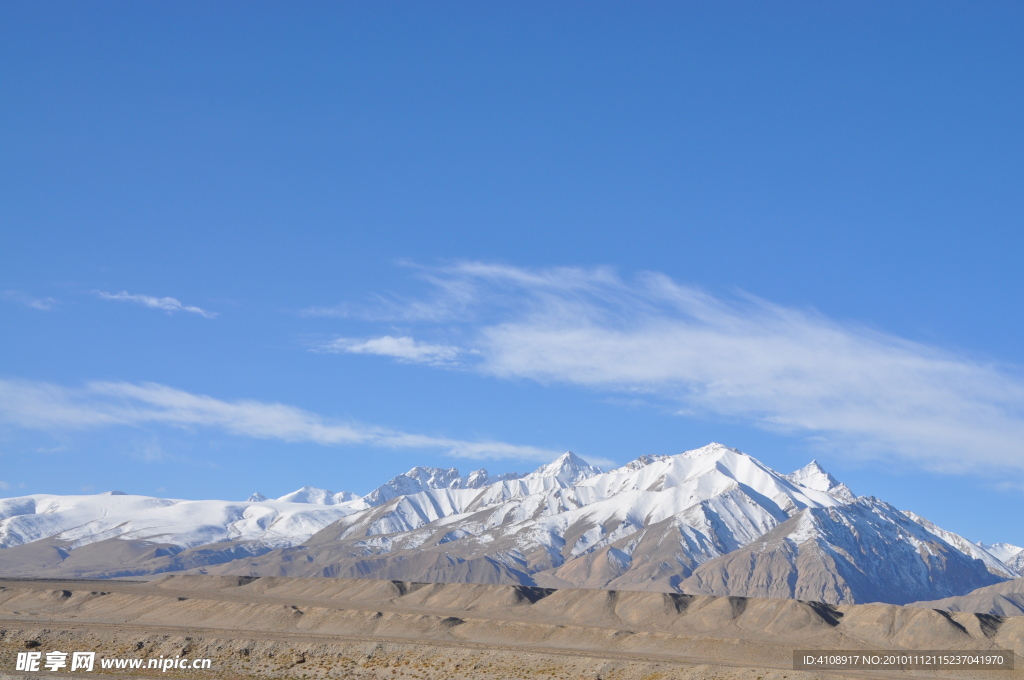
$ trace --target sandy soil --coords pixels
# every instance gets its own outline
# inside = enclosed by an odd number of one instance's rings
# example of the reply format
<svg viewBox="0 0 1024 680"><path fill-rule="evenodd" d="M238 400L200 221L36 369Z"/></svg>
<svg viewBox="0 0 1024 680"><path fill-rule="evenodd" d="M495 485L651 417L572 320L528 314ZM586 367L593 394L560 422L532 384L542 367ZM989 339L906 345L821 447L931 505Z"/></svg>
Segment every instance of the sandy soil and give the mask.
<svg viewBox="0 0 1024 680"><path fill-rule="evenodd" d="M420 584L352 579L313 579L171 576L149 582L0 580L0 677L104 677L99 670L74 676L66 672L16 673L15 656L26 650L96 651L99 657L147 658L182 656L213 659L211 670L136 671L134 677L318 679L322 678L612 680L675 678L769 679L922 677L1024 679L1024 617L1001 618L886 605L829 606L798 601L673 595L658 593L571 589L557 590L475 584ZM1017 671L897 672L853 671L818 673L791 670L793 649L858 649L1016 650Z"/></svg>

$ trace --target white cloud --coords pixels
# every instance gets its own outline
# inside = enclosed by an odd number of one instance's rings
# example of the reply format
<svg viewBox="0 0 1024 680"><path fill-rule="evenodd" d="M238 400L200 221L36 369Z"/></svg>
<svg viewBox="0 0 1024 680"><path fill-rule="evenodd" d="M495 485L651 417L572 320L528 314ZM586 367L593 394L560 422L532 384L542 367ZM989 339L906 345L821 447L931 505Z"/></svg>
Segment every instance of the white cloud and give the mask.
<svg viewBox="0 0 1024 680"><path fill-rule="evenodd" d="M32 296L20 291L10 290L0 291L0 298L8 300L36 310L45 311L52 310L58 302L56 299L50 297L40 298Z"/></svg>
<svg viewBox="0 0 1024 680"><path fill-rule="evenodd" d="M444 321L430 332L471 338L463 352L479 373L506 378L528 378L543 383L568 383L607 392L628 393L664 399L686 415L714 415L821 440L862 456L896 456L930 469L949 471L1024 468L1024 381L1016 370L848 323L839 323L811 310L792 309L746 295L725 300L651 272L626 282L610 269L557 268L533 270L483 263L467 263L428 271L423 277L432 287L423 300L415 303L412 314L398 314L396 318ZM454 300L446 299L447 291L456 291Z"/></svg>
<svg viewBox="0 0 1024 680"><path fill-rule="evenodd" d="M0 480L0 490L9 490L11 486L8 482Z"/></svg>
<svg viewBox="0 0 1024 680"><path fill-rule="evenodd" d="M248 400L228 401L191 393L155 383L93 382L81 388L72 388L34 381L0 380L0 419L23 428L45 430L159 424L183 427L209 427L235 435L292 442L310 442L325 445L359 445L396 449L441 449L456 457L479 459L507 458L549 461L561 453L553 450L494 441L470 441L403 432L365 424L337 422L289 405Z"/></svg>
<svg viewBox="0 0 1024 680"><path fill-rule="evenodd" d="M364 354L387 356L407 362L437 364L452 363L457 359L462 350L456 346L421 343L407 336L395 337L387 335L364 340L349 338L337 338L319 345L315 349L322 352Z"/></svg>
<svg viewBox="0 0 1024 680"><path fill-rule="evenodd" d="M116 293L110 293L102 291L95 291L96 295L102 299L134 303L171 313L182 311L197 314L205 318L213 319L217 317L218 313L208 311L196 306L185 305L175 298L171 297L157 297L130 293L123 291Z"/></svg>

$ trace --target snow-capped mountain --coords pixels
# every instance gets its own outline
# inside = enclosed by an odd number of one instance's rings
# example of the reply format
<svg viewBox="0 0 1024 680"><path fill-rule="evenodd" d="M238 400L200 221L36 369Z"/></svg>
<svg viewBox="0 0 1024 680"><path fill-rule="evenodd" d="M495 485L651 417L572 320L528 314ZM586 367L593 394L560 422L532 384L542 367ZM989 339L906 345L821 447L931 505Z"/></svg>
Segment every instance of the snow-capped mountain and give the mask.
<svg viewBox="0 0 1024 680"><path fill-rule="evenodd" d="M509 473L494 477L489 476L486 470L482 468L462 477L456 468L415 467L409 471L392 479L369 493L362 499L370 506L380 505L395 498L433 489L478 489L501 481L517 479L520 475Z"/></svg>
<svg viewBox="0 0 1024 680"><path fill-rule="evenodd" d="M933 534L940 537L961 552L974 559L982 561L990 572L998 576L1006 578L1015 578L1020 575L1017 569L1002 560L990 551L985 549L957 534L944 530L928 520L910 511L903 511L907 517Z"/></svg>
<svg viewBox="0 0 1024 680"><path fill-rule="evenodd" d="M994 584L1013 577L1013 573L992 556L969 544L966 540L870 496L832 508L808 508L745 547L699 566L681 585L685 592L716 595L728 594L755 597L779 597L828 602L833 604L855 602L884 602L902 604L923 599L921 593L963 594L981 586ZM967 544L974 550L961 550Z"/></svg>
<svg viewBox="0 0 1024 680"><path fill-rule="evenodd" d="M46 539L56 539L70 552L87 544L114 538L125 541L139 540L183 549L229 541L247 541L269 547L281 547L301 542L354 510L344 506L316 506L275 501L249 502L172 500L124 494L62 496L38 494L18 498L0 499L0 548L8 549Z"/></svg>
<svg viewBox="0 0 1024 680"><path fill-rule="evenodd" d="M134 496L31 496L0 501L0 574L104 577L180 570L258 575L371 577L425 581L454 581L762 595L844 602L926 600L956 595L1018 575L1010 549L981 546L875 499L860 499L815 462L791 474L781 474L738 450L713 444L675 456L644 456L607 473L569 452L529 474L491 476L483 469L462 477L456 469L416 467L361 497L308 486L273 501L255 493L247 502L169 500Z"/></svg>
<svg viewBox="0 0 1024 680"><path fill-rule="evenodd" d="M988 545L979 542L977 545L1016 571L1024 577L1024 548L1006 543L999 543Z"/></svg>
<svg viewBox="0 0 1024 680"><path fill-rule="evenodd" d="M280 497L276 500L283 502L294 503L304 503L322 505L337 505L360 499L358 495L345 491L335 493L329 490L309 486L305 486L293 492Z"/></svg>
<svg viewBox="0 0 1024 680"><path fill-rule="evenodd" d="M806 487L827 493L843 502L851 502L855 500L855 496L846 484L840 482L822 468L816 460L812 460L808 465L785 477L791 481Z"/></svg>

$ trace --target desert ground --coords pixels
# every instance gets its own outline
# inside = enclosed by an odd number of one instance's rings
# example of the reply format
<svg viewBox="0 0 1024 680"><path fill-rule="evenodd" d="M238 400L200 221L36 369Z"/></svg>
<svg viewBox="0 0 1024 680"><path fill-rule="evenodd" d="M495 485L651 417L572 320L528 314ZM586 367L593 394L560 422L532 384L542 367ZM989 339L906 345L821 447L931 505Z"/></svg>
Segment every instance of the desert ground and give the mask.
<svg viewBox="0 0 1024 680"><path fill-rule="evenodd" d="M832 606L793 600L695 596L662 593L574 589L556 590L507 585L431 584L359 579L186 576L166 576L150 581L0 579L0 678L77 677L185 678L314 680L320 678L589 680L722 679L763 680L821 678L1024 678L1024 617L1000 617L887 605ZM878 650L1013 650L1017 655L1014 671L794 671L792 654L795 649ZM16 672L16 655L27 650L96 651L98 658L210 658L210 670L127 671L95 670L91 672Z"/></svg>

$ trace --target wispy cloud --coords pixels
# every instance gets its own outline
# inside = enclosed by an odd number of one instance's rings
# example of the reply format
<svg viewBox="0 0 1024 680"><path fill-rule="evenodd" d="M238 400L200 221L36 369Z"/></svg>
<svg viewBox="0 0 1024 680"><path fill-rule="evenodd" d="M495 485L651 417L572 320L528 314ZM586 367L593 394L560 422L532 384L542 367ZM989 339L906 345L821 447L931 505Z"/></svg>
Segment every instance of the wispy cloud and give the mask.
<svg viewBox="0 0 1024 680"><path fill-rule="evenodd" d="M0 380L0 419L23 428L45 430L159 424L183 427L204 427L218 429L233 435L293 442L310 442L325 445L359 445L396 449L439 449L458 457L477 459L501 458L550 461L561 453L554 450L495 441L472 441L410 433L365 424L335 421L289 405L249 400L226 401L153 383L93 382L78 389L35 381Z"/></svg>
<svg viewBox="0 0 1024 680"><path fill-rule="evenodd" d="M218 313L208 311L196 306L182 304L178 299L171 297L159 297L137 294L131 294L125 291L114 293L102 291L95 291L96 295L102 299L107 300L126 302L137 304L147 307L164 311L169 313L182 312L194 313L206 318L212 319L217 317Z"/></svg>
<svg viewBox="0 0 1024 680"><path fill-rule="evenodd" d="M11 290L0 291L0 299L4 299L30 308L42 311L47 311L51 310L57 305L58 301L51 297L40 298L25 293L21 291Z"/></svg>
<svg viewBox="0 0 1024 680"><path fill-rule="evenodd" d="M422 299L394 315L397 320L421 320L435 338L450 334L461 364L490 376L531 379L543 383L568 383L607 392L633 394L661 400L685 414L724 417L823 441L859 455L899 457L930 469L949 471L1024 468L1024 381L1018 371L858 325L832 320L812 310L788 308L746 294L724 299L651 272L626 281L610 269L555 268L534 270L484 263L467 263L422 271L428 286Z"/></svg>
<svg viewBox="0 0 1024 680"><path fill-rule="evenodd" d="M170 453L164 449L157 437L153 436L146 441L135 447L129 454L134 459L147 463L162 464L166 463L183 464L212 468L218 467L214 462L207 460L198 461L190 458Z"/></svg>
<svg viewBox="0 0 1024 680"><path fill-rule="evenodd" d="M334 353L368 354L386 356L413 363L446 364L454 362L462 352L460 348L449 345L440 345L419 342L408 336L395 337L386 335L381 337L367 339L337 338L314 346L315 351Z"/></svg>
<svg viewBox="0 0 1024 680"><path fill-rule="evenodd" d="M329 307L321 306L315 306L303 309L298 312L299 316L307 317L336 318L349 318L352 314L351 309L346 305L338 305Z"/></svg>
<svg viewBox="0 0 1024 680"><path fill-rule="evenodd" d="M299 311L300 316L345 319L356 318L382 321L437 322L463 317L481 303L479 288L476 281L446 275L447 270L437 270L406 261L398 263L413 271L430 286L430 294L423 299L381 294L372 294L368 300L361 303L345 302L329 306L314 306ZM475 265L463 265L468 268Z"/></svg>

